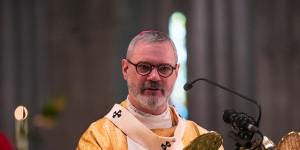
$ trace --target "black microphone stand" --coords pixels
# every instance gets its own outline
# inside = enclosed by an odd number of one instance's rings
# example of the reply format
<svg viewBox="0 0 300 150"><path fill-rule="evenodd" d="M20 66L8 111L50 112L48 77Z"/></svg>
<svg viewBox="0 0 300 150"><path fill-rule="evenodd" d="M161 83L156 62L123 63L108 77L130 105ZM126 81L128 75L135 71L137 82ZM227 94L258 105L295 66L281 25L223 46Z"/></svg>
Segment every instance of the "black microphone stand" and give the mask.
<svg viewBox="0 0 300 150"><path fill-rule="evenodd" d="M258 127L261 119L261 107L256 101L241 94L224 86L210 80L203 78L197 78L191 82L187 82L184 86L183 88L187 91L193 87L193 84L199 81L203 81L210 84L222 89L233 94L242 98L253 104L255 104L258 109L258 116L255 122L253 118L254 126ZM238 150L242 147L244 147L251 148L253 145L251 141L252 138L255 133L257 133L259 134L261 138L264 138L263 137L262 133L258 130L258 131L254 133L249 131L241 131L232 129L234 130L231 132L234 136L233 139L237 141L236 145L236 150ZM262 139L261 139L259 143L255 148L256 148L262 144ZM249 116L249 118L252 118L252 117Z"/></svg>

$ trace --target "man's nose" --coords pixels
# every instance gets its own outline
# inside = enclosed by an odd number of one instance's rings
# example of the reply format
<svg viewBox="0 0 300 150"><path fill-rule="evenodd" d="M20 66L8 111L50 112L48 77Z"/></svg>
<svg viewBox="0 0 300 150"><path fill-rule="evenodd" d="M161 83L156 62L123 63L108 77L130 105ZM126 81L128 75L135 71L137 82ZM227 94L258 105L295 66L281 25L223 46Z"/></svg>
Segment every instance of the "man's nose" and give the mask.
<svg viewBox="0 0 300 150"><path fill-rule="evenodd" d="M148 76L148 80L157 81L161 80L160 79L160 76L156 68L153 68L149 75Z"/></svg>

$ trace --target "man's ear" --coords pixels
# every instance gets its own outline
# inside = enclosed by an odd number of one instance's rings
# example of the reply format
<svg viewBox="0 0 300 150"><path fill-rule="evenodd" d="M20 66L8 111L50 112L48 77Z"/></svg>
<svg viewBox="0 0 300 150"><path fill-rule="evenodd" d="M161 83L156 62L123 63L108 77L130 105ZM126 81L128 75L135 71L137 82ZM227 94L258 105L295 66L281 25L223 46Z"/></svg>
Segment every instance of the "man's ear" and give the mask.
<svg viewBox="0 0 300 150"><path fill-rule="evenodd" d="M127 74L128 68L128 63L126 59L122 59L121 63L122 69L123 78L126 80L127 80L127 78L128 74L127 76L128 72Z"/></svg>

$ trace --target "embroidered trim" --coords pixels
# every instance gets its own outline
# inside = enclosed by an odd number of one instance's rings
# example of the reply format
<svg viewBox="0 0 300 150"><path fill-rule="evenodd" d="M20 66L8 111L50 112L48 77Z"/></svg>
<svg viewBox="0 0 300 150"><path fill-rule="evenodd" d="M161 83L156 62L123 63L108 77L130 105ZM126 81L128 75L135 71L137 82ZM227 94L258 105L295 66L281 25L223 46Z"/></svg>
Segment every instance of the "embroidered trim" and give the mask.
<svg viewBox="0 0 300 150"><path fill-rule="evenodd" d="M148 149L179 150L183 148L182 138L185 131L185 120L179 117L177 113L175 113L176 117L180 120L178 120L178 124L174 132L174 136L172 137L166 137L158 136L145 126L137 119L125 108L118 104L115 104L113 108L111 110L105 117L112 121L116 126L120 129L129 137L138 144ZM117 119L113 117L115 113L115 117L122 116ZM159 144L159 143L163 143L164 144Z"/></svg>

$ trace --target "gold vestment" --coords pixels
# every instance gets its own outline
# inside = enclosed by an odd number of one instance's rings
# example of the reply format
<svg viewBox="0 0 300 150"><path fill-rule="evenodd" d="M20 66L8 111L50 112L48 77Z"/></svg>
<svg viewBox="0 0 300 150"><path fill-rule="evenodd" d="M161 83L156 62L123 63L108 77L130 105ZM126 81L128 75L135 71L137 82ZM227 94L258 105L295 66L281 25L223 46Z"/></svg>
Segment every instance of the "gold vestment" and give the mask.
<svg viewBox="0 0 300 150"><path fill-rule="evenodd" d="M127 140L127 136L114 124L108 119L104 117L91 124L88 129L84 132L79 141L77 148L77 150L128 150ZM182 140L184 147L190 144L190 142L199 136L208 132L207 130L199 126L193 121L187 120L186 122L186 126L184 134ZM173 127L169 128L157 129L151 129L154 133L160 136L169 137L173 136L175 130L179 119L176 119L175 114L176 113L173 107L170 107L173 123ZM121 103L121 107L122 106L126 108L128 107L128 103L126 100ZM223 150L223 147L219 148Z"/></svg>

